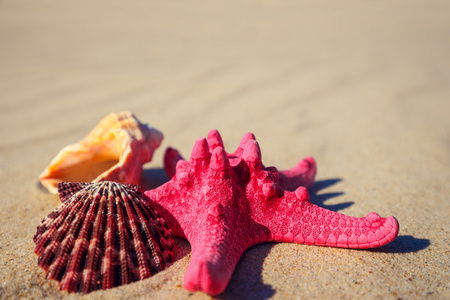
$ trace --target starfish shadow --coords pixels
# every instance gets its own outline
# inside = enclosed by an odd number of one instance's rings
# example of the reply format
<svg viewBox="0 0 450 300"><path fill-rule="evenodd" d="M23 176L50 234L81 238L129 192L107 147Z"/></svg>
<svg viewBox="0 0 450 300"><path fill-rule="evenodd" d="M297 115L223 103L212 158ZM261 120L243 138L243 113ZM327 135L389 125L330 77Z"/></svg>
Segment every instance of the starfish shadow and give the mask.
<svg viewBox="0 0 450 300"><path fill-rule="evenodd" d="M328 205L324 204L325 201L331 198L340 196L344 194L343 192L326 193L318 194L319 191L335 184L341 181L341 179L329 179L325 180L316 181L309 190L310 194L310 201L320 207L333 211L338 211L346 208L354 204L354 202L348 202L332 205Z"/></svg>
<svg viewBox="0 0 450 300"><path fill-rule="evenodd" d="M149 169L144 169L142 174L141 185L144 190L144 191L157 188L158 187L169 181L169 179L166 174L163 168L153 168Z"/></svg>
<svg viewBox="0 0 450 300"><path fill-rule="evenodd" d="M429 239L419 239L409 235L401 235L403 236L398 236L395 240L388 244L384 246L378 248L372 249L367 250L373 252L392 253L411 253L420 251L426 249L431 243Z"/></svg>
<svg viewBox="0 0 450 300"><path fill-rule="evenodd" d="M272 297L276 292L271 285L265 284L263 282L262 273L264 260L268 256L275 244L276 243L263 243L249 248L244 252L235 269L226 290L221 294L215 297L215 299L267 299Z"/></svg>

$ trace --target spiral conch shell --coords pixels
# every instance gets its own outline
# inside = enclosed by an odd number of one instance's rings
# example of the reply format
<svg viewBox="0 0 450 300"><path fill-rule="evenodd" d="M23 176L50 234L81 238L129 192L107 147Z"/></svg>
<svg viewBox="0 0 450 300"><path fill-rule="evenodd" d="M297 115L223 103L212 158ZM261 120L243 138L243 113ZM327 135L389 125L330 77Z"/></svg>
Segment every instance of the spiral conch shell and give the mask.
<svg viewBox="0 0 450 300"><path fill-rule="evenodd" d="M161 144L163 135L160 131L141 123L130 111L123 111L118 113L112 113L107 116L83 139L75 144L68 145L59 152L40 176L40 180L43 186L53 194L57 194L57 185L61 182L87 182L112 181L129 184L140 184L143 164L151 161L154 152Z"/></svg>

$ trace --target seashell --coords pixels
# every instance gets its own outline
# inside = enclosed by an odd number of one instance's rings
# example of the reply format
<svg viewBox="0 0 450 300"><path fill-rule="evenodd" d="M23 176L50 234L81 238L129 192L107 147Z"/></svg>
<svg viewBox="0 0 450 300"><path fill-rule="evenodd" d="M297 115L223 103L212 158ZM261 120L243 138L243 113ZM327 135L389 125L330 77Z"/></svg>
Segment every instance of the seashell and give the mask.
<svg viewBox="0 0 450 300"><path fill-rule="evenodd" d="M40 180L43 186L53 194L57 194L57 185L61 182L87 182L114 181L129 184L139 184L141 178L143 165L151 160L154 152L161 144L163 137L162 132L141 123L129 110L117 113L112 113L107 116L83 139L77 143L66 146L59 152L40 176Z"/></svg>
<svg viewBox="0 0 450 300"><path fill-rule="evenodd" d="M96 183L59 183L58 188L62 204L46 217L37 228L34 238L36 245L35 252L38 256L38 265L46 271L46 278L59 281L61 290L72 292L88 293L98 289L107 289L147 278L164 269L167 263L173 260L173 243L172 234L165 221L154 211L143 203L142 189L136 185L127 185L106 181Z"/></svg>

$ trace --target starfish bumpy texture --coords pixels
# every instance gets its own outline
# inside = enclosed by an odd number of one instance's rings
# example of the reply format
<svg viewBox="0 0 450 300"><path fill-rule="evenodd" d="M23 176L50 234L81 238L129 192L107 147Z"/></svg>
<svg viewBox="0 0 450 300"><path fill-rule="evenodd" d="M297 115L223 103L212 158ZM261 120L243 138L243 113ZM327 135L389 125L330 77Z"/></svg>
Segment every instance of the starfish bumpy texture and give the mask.
<svg viewBox="0 0 450 300"><path fill-rule="evenodd" d="M266 167L262 164L260 148L252 133L245 135L236 151L231 154L225 152L222 140L218 132L212 129L206 138L199 138L194 145L189 161L183 161L180 156L173 153L174 161L178 161L172 180L157 188L145 192L149 204L159 211L168 223L175 235L186 239L190 242L192 249L191 259L184 277L184 287L190 291L202 291L213 296L222 293L229 282L238 260L246 249L259 243L268 242L284 242L347 248L372 248L382 246L394 240L398 234L399 226L395 217L381 218L377 213L371 213L362 218L351 217L316 206L310 202L307 187L313 183L317 166L312 158L305 159L291 170L279 171L273 167Z"/></svg>

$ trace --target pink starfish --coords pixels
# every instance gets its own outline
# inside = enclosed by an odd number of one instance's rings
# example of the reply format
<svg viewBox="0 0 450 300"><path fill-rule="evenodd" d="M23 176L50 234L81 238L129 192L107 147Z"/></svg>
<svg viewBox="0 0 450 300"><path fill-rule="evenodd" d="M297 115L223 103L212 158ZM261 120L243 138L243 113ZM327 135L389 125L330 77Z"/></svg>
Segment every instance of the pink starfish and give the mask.
<svg viewBox="0 0 450 300"><path fill-rule="evenodd" d="M287 242L348 248L370 248L382 246L394 240L399 230L398 222L394 217L382 218L377 213L371 213L363 218L355 218L321 208L311 203L307 189L297 183L309 185L313 182L316 170L314 160L309 158L301 162L299 166L287 171L279 172L273 167L266 168L262 165L260 147L251 133L245 135L236 151L232 154L226 154L218 131L211 131L207 139L201 138L196 141L189 161L178 160L173 178L165 184L153 190L145 192L150 204L160 211L175 235L186 239L190 242L192 249L191 260L184 277L184 287L190 291L202 291L213 296L224 292L239 259L245 250L253 245L265 242ZM294 192L287 191L295 188Z"/></svg>

